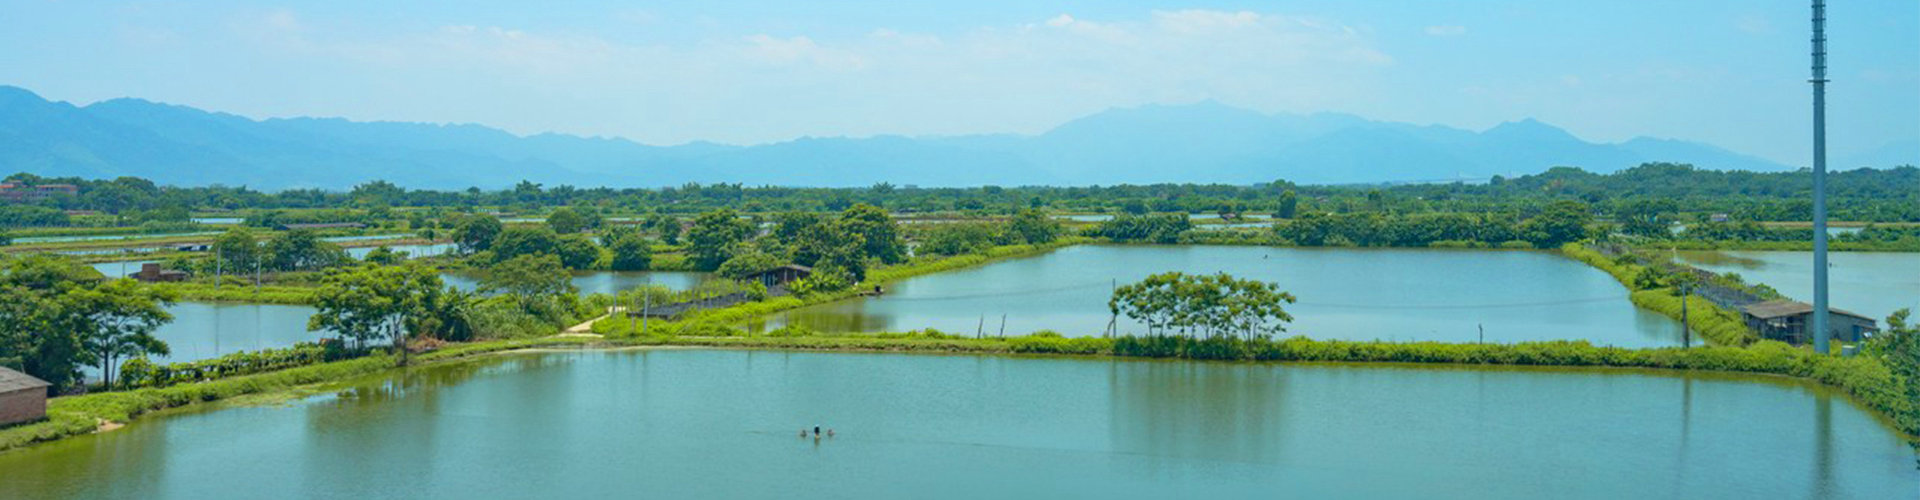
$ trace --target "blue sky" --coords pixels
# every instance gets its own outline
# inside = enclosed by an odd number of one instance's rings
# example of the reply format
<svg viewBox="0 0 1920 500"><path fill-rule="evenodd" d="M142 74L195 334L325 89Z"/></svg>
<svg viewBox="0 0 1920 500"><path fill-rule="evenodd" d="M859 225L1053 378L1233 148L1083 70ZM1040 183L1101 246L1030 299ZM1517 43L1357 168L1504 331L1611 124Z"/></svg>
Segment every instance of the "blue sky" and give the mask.
<svg viewBox="0 0 1920 500"><path fill-rule="evenodd" d="M1210 99L1267 112L1348 112L1372 118L1482 129L1528 116L1561 126L1586 140L1618 141L1641 135L1704 141L1790 164L1808 162L1807 3L1796 1L1510 1L1416 2L1373 0L1270 2L815 1L683 2L328 1L316 2L10 0L0 4L0 82L78 104L129 95L255 117L340 116L350 119L480 123L519 133L557 132L624 137L658 145L700 140L757 144L803 136L934 135L1005 132L1033 133L1106 108ZM1830 7L1832 38L1831 142L1835 156L1920 136L1920 1L1857 0Z"/></svg>

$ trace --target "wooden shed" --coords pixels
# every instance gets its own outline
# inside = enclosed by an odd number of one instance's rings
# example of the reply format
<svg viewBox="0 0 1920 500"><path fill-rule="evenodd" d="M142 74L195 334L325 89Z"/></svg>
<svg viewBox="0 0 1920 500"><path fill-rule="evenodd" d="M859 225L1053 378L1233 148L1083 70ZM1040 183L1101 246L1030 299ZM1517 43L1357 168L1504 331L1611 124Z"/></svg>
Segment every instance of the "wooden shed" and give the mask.
<svg viewBox="0 0 1920 500"><path fill-rule="evenodd" d="M5 367L0 367L0 427L25 422L36 421L45 418L48 382Z"/></svg>
<svg viewBox="0 0 1920 500"><path fill-rule="evenodd" d="M1773 300L1746 305L1741 309L1747 325L1764 338L1798 344L1811 342L1810 324L1813 308L1810 304L1788 300ZM1830 309L1829 322L1830 338L1843 343L1858 342L1878 331L1877 323L1874 319L1839 309Z"/></svg>

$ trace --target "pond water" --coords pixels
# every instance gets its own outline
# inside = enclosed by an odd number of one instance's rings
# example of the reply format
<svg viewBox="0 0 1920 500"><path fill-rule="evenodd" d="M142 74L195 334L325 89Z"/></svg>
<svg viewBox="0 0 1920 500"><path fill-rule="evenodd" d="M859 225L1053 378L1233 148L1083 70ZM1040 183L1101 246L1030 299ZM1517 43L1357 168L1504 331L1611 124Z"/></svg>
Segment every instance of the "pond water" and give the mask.
<svg viewBox="0 0 1920 500"><path fill-rule="evenodd" d="M311 306L178 302L166 308L175 319L155 330L155 337L167 343L171 351L169 355L150 357L157 363L179 362L209 359L236 352L288 347L301 342L316 342L324 336L334 335L326 332L311 332L306 329L308 318L316 311ZM86 374L90 380L100 375L95 367L87 367Z"/></svg>
<svg viewBox="0 0 1920 500"><path fill-rule="evenodd" d="M1866 252L1829 252L1830 306L1881 320L1900 308L1912 308L1920 314L1920 253ZM1682 261L1716 273L1734 272L1740 275L1745 282L1769 285L1787 297L1808 302L1812 300L1812 253L1797 251L1683 251L1678 254Z"/></svg>
<svg viewBox="0 0 1920 500"><path fill-rule="evenodd" d="M409 234L400 233L396 234L381 234L369 235L341 236L323 237L322 240L332 242L364 241L394 239L413 238L417 236Z"/></svg>
<svg viewBox="0 0 1920 500"><path fill-rule="evenodd" d="M159 263L162 261L154 260L136 260L132 261L123 261L94 263L89 265L94 269L109 278L116 278L127 277L138 272L144 264L151 263Z"/></svg>
<svg viewBox="0 0 1920 500"><path fill-rule="evenodd" d="M827 332L907 331L931 327L949 333L999 333L1003 314L1008 335L1048 329L1070 336L1102 335L1111 318L1107 305L1113 283L1128 284L1158 272L1229 273L1239 277L1276 282L1300 301L1286 308L1295 318L1285 334L1327 339L1477 342L1484 324L1486 341L1504 343L1539 340L1588 340L1597 344L1636 347L1678 345L1683 337L1677 321L1633 307L1625 289L1601 271L1548 252L1420 249L1309 249L1214 246L1075 246L1032 258L1013 260L967 270L924 276L897 283L882 296L841 301L780 313L745 326L760 332L792 324ZM1121 333L1145 333L1145 327L1120 317Z"/></svg>
<svg viewBox="0 0 1920 500"><path fill-rule="evenodd" d="M84 241L127 241L194 236L202 236L220 234L216 232L206 232L194 232L135 234L92 235L74 236L57 236L23 237L13 239L14 244L69 242Z"/></svg>
<svg viewBox="0 0 1920 500"><path fill-rule="evenodd" d="M172 354L161 359L168 361L185 361L212 358L235 352L288 347L300 342L315 342L323 336L323 332L311 332L306 329L308 318L316 312L311 306L180 302L167 308L175 320L157 329L155 336L169 344Z"/></svg>
<svg viewBox="0 0 1920 500"><path fill-rule="evenodd" d="M244 222L244 218L240 217L195 217L191 219L194 223L204 224L231 225L236 225Z"/></svg>
<svg viewBox="0 0 1920 500"><path fill-rule="evenodd" d="M458 246L452 243L439 243L435 244L413 245L388 245L345 248L346 253L353 258L362 259L376 248L388 248L397 252L406 252L410 258L438 255L453 252Z"/></svg>
<svg viewBox="0 0 1920 500"><path fill-rule="evenodd" d="M0 454L0 498L1290 498L1911 498L1920 484L1913 451L1878 419L1826 389L1771 379L1637 371L1545 371L830 353L670 350L531 354L415 369L403 375L369 379L334 394L274 406L191 409L151 416L125 428ZM800 438L797 431L817 424L836 430L833 439Z"/></svg>
<svg viewBox="0 0 1920 500"><path fill-rule="evenodd" d="M691 289L701 283L712 279L711 273L666 271L582 271L574 273L572 282L581 295L600 294L612 294L650 284L662 285L676 291ZM476 291L479 287L479 278L473 275L450 273L440 275L446 284L464 291Z"/></svg>

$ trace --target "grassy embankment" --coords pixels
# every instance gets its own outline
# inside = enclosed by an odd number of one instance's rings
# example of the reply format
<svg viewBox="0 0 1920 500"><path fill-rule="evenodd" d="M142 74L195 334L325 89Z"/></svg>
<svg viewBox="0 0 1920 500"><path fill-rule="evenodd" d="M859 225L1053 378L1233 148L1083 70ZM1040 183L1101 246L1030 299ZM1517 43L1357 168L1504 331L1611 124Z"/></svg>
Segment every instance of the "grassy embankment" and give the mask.
<svg viewBox="0 0 1920 500"><path fill-rule="evenodd" d="M1630 300L1638 306L1680 320L1682 311L1681 297L1675 296L1671 288L1636 289L1634 281L1646 266L1618 261L1577 243L1569 243L1561 248L1562 254L1606 272L1631 291ZM1731 346L1745 346L1760 341L1759 337L1747 327L1738 313L1726 309L1702 297L1690 295L1685 298L1689 326L1704 339L1713 344Z"/></svg>
<svg viewBox="0 0 1920 500"><path fill-rule="evenodd" d="M1064 247L1093 242L1089 239L1080 237L1065 237L1050 243L1038 245L1012 245L995 247L982 254L970 254L957 256L915 259L906 263L876 268L869 271L866 279L858 285L838 292L811 295L806 297L784 296L722 308L692 311L685 317L674 321L651 321L647 327L648 333L691 333L723 331L730 329L729 325L773 313L853 297L876 286L882 286L913 277L977 266L1004 260L1038 255ZM595 333L618 335L634 335L632 321L604 321L594 324Z"/></svg>
<svg viewBox="0 0 1920 500"><path fill-rule="evenodd" d="M210 283L174 282L172 283L150 283L142 286L170 292L180 301L197 302L230 302L264 304L299 305L308 305L315 303L318 287L304 286L262 286L257 288L247 285L228 284L217 288Z"/></svg>

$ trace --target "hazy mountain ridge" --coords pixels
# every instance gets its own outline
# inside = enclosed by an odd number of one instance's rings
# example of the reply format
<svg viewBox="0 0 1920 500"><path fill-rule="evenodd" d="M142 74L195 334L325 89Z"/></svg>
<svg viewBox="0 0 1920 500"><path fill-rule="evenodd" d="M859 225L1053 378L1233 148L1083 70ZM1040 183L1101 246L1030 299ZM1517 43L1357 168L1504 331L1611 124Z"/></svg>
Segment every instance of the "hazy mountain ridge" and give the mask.
<svg viewBox="0 0 1920 500"><path fill-rule="evenodd" d="M1269 115L1212 102L1109 110L1078 119L1036 136L990 135L931 137L805 138L751 147L700 143L657 147L617 138L589 138L560 134L520 136L484 126L352 121L336 118L281 118L261 120L136 99L115 99L81 107L45 100L24 89L0 86L0 170L89 177L138 176L179 185L227 184L267 189L298 187L342 188L377 178L421 188L501 187L523 179L547 184L649 186L720 182L807 186L857 186L883 182L929 186L1197 182L1252 183L1283 179L1303 183L1407 182L1536 172L1562 164L1606 173L1648 161L1685 162L1712 169L1785 170L1789 166L1699 143L1643 137L1617 144L1589 143L1553 126L1527 118L1479 132L1442 126L1381 122L1345 114ZM1903 155L1912 147L1893 145L1866 154L1878 161Z"/></svg>

